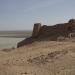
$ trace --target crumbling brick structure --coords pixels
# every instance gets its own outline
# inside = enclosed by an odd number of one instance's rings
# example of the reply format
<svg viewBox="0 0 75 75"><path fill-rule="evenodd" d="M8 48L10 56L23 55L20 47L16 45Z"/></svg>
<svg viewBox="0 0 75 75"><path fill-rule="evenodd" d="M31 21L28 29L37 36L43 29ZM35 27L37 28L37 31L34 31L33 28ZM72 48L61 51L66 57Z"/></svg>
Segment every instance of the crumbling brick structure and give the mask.
<svg viewBox="0 0 75 75"><path fill-rule="evenodd" d="M53 26L48 26L46 25L40 26L40 28L38 23L38 25L35 24L34 26L39 28L39 30L39 31L35 33L35 30L33 30L33 34L36 33L34 34L38 34L38 37L43 36L43 37L48 36L52 36L56 35L57 36L61 36L59 35L67 37L69 33L73 33L75 30L75 20L73 19L71 19L71 21L70 19L68 23L58 24L57 24ZM33 37L34 35L31 36ZM40 24L40 25L41 25L42 24ZM37 30L37 29L36 28L36 30ZM36 37L37 37L37 36L36 35Z"/></svg>
<svg viewBox="0 0 75 75"><path fill-rule="evenodd" d="M42 40L44 37L44 40L48 40L46 39L53 40L57 40L57 39L59 36L68 37L70 33L71 34L72 32L72 36L75 32L75 19L70 19L68 23L58 24L52 26L42 25L39 23L34 24L33 33L32 31L32 36L31 37L26 39L23 41L19 43L18 42L18 47L31 43L37 40L38 42L38 40ZM71 37L71 35L69 36Z"/></svg>
<svg viewBox="0 0 75 75"><path fill-rule="evenodd" d="M39 23L38 23L34 24L34 26L32 35L33 37L37 37L39 35L40 27L41 29L41 24Z"/></svg>

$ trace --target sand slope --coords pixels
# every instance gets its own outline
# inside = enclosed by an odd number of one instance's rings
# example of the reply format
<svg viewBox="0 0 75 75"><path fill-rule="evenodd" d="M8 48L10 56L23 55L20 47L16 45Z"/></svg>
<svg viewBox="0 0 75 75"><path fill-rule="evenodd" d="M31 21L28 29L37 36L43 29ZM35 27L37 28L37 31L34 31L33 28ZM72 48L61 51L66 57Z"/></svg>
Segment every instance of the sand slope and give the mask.
<svg viewBox="0 0 75 75"><path fill-rule="evenodd" d="M34 42L33 44L22 47L21 48L9 51L0 51L0 75L75 75L75 43L73 42L58 42L48 41L50 42L46 41L42 41L44 42Z"/></svg>

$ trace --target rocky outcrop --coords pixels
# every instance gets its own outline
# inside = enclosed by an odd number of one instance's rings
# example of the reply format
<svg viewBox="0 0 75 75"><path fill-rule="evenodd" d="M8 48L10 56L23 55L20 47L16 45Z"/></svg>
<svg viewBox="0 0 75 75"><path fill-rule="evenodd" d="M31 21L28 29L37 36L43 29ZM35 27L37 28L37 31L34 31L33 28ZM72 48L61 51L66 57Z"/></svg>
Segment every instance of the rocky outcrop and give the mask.
<svg viewBox="0 0 75 75"><path fill-rule="evenodd" d="M56 51L46 54L48 55L43 55L30 59L27 60L28 62L34 64L38 65L45 64L52 62L53 62L58 59L66 55L68 52L67 50L63 50L61 51Z"/></svg>
<svg viewBox="0 0 75 75"><path fill-rule="evenodd" d="M43 25L42 27L40 23L38 23L34 24L34 26L32 36L18 43L17 47L21 47L21 46L29 44L35 41L48 40L54 40L52 41L57 40L57 38L61 36L64 37L68 37L71 32L71 34L75 33L75 19L70 19L68 23L58 24L51 26ZM71 38L71 35L70 36Z"/></svg>
<svg viewBox="0 0 75 75"><path fill-rule="evenodd" d="M17 44L17 48L18 48L25 45L30 44L35 41L32 37L28 37L30 38L27 38Z"/></svg>

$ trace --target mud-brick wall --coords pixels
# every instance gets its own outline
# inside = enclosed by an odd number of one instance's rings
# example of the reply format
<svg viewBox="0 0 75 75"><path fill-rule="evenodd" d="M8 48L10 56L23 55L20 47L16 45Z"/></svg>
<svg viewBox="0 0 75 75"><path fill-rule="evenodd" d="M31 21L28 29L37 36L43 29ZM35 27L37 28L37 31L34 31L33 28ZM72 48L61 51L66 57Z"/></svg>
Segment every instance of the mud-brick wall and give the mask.
<svg viewBox="0 0 75 75"><path fill-rule="evenodd" d="M67 30L64 24L60 24L52 26L43 25L42 27L40 23L38 23L34 24L34 26L32 36L33 37L45 36L49 36L60 35L61 34L62 35L63 33L64 35Z"/></svg>
<svg viewBox="0 0 75 75"><path fill-rule="evenodd" d="M41 27L39 32L39 36L51 36L58 35L62 35L66 34L67 30L67 27L65 25L67 24L59 24L57 25L51 26L47 26L45 25Z"/></svg>
<svg viewBox="0 0 75 75"><path fill-rule="evenodd" d="M73 31L74 29L75 31L75 24L73 23L74 24L70 23L72 24L68 23L64 23L62 24L57 24L53 26L47 26L45 25L41 26L41 27L38 34L40 35L38 36L55 36L53 35L62 36L66 36L67 37L69 33Z"/></svg>
<svg viewBox="0 0 75 75"><path fill-rule="evenodd" d="M41 35L45 36L54 34L56 31L56 27L54 26L47 26L45 25L41 27L40 30L39 35Z"/></svg>
<svg viewBox="0 0 75 75"><path fill-rule="evenodd" d="M67 22L69 23L57 24L53 26L49 26L45 25L41 26L41 24L39 23L34 24L33 32L32 36L34 37L45 36L45 37L48 36L56 35L59 36L63 35L64 36L68 36L68 35L71 31L74 27L75 29L75 23L71 23Z"/></svg>

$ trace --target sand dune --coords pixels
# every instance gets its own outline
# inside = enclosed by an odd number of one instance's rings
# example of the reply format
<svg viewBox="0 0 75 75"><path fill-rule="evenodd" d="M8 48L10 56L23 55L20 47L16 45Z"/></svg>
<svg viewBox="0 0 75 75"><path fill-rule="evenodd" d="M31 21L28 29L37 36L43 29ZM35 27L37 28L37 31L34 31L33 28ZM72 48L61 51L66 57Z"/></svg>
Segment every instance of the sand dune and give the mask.
<svg viewBox="0 0 75 75"><path fill-rule="evenodd" d="M16 49L13 50L13 49L10 51L5 51L1 50L0 53L0 75L75 75L75 43L73 42L62 42L46 41L43 41L39 42L35 42L29 45Z"/></svg>

